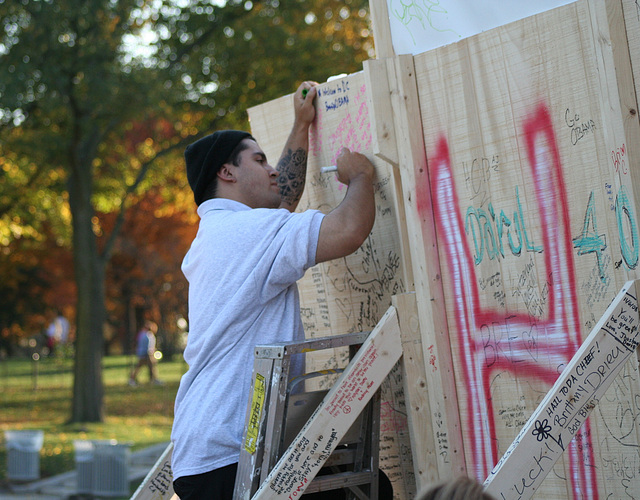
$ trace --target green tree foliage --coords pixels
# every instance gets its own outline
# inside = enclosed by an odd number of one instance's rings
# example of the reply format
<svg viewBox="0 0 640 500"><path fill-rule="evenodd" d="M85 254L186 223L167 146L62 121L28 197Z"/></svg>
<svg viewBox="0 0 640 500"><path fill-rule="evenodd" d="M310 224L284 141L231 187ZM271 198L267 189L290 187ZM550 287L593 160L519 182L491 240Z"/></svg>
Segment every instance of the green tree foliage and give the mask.
<svg viewBox="0 0 640 500"><path fill-rule="evenodd" d="M98 421L104 418L101 366L106 297L105 280L109 260L118 249L117 238L126 222L127 208L142 200L149 188L166 203L194 213L182 166L181 151L195 138L219 128L247 128L246 108L293 91L303 79L323 81L330 75L361 70L361 62L372 55L366 0L337 1L331 0L206 1L188 0L0 0L0 177L0 244L5 265L9 255L42 241L45 224L52 231L55 244L68 245L73 251L73 268L68 270L75 278L77 294L75 323L77 330L72 421Z"/></svg>

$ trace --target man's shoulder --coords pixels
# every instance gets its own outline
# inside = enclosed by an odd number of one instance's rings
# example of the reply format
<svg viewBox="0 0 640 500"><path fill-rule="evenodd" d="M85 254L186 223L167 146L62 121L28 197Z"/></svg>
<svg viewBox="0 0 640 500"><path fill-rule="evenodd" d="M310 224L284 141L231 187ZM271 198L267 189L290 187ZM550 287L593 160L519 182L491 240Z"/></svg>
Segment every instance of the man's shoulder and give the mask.
<svg viewBox="0 0 640 500"><path fill-rule="evenodd" d="M237 201L225 198L214 198L205 201L198 206L197 212L201 219L212 212L221 211L230 211L234 212L247 211L251 210L251 208Z"/></svg>
<svg viewBox="0 0 640 500"><path fill-rule="evenodd" d="M202 203L198 209L198 214L202 220L214 219L235 220L257 220L261 221L265 220L282 221L310 216L313 213L317 213L317 210L310 210L302 212L291 212L284 208L252 208L238 201L222 198L215 198Z"/></svg>

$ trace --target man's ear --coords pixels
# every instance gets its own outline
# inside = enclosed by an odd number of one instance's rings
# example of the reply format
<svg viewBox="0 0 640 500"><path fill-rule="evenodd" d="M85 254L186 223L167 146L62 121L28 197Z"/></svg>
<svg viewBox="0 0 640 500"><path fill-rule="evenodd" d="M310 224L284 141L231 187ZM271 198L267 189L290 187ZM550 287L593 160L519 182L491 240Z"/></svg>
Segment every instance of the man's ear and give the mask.
<svg viewBox="0 0 640 500"><path fill-rule="evenodd" d="M231 168L231 164L226 163L218 170L217 175L219 179L228 182L236 182L237 180Z"/></svg>

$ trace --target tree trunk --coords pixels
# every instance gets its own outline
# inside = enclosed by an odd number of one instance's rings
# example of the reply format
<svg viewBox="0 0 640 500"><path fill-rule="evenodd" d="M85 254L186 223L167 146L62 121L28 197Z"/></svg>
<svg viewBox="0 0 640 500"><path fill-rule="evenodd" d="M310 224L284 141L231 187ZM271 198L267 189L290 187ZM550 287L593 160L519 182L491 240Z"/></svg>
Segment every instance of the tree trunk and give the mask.
<svg viewBox="0 0 640 500"><path fill-rule="evenodd" d="M103 327L106 319L105 300L105 263L98 251L96 236L93 231L92 220L94 212L91 202L92 186L92 171L89 165L78 160L71 168L69 179L69 201L72 217L75 280L77 285L76 348L71 422L102 422L104 417L102 370L103 338Z"/></svg>
<svg viewBox="0 0 640 500"><path fill-rule="evenodd" d="M78 290L77 313L77 332L72 411L71 422L102 422L104 418L102 368L103 346L103 328L106 316L105 306L104 277L104 265L100 257L95 252L83 250L87 244L81 245L76 242L74 259L76 270L88 268L89 272L79 274L76 280ZM95 237L92 232L89 237Z"/></svg>

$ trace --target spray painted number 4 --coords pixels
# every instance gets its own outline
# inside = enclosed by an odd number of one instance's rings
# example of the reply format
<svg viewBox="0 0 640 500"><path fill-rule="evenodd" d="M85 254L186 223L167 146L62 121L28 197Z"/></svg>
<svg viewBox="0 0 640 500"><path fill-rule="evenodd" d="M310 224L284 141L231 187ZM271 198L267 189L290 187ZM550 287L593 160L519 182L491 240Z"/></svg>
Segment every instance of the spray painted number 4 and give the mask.
<svg viewBox="0 0 640 500"><path fill-rule="evenodd" d="M638 229L634 213L625 187L621 186L616 198L615 207L622 259L616 268L623 262L629 270L636 269L639 260ZM573 240L574 247L578 249L578 255L585 255L589 253L595 253L601 278L603 282L607 279L605 275L603 253L607 247L605 234L598 234L597 227L594 193L591 191L585 214L582 234Z"/></svg>

